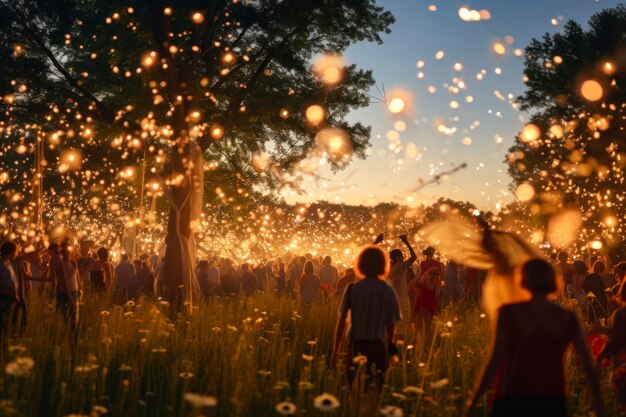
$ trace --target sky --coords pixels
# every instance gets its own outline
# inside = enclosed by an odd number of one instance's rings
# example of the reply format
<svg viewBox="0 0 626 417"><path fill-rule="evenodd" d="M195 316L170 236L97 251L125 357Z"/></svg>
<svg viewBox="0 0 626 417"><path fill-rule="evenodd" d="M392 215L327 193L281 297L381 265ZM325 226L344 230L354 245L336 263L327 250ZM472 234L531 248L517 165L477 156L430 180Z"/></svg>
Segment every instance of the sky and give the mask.
<svg viewBox="0 0 626 417"><path fill-rule="evenodd" d="M587 27L587 21L595 12L617 5L620 1L598 0L501 0L497 1L405 0L378 0L378 4L391 11L396 19L390 34L383 36L383 45L363 42L351 46L343 56L345 63L372 70L378 89L374 88L369 92L373 97L384 98L378 90L384 90L387 101L399 96L405 102L405 111L393 115L386 104L374 99L368 107L352 111L348 120L372 126L371 147L365 160L356 159L342 172L335 175L324 166L319 166L315 176L303 182L303 193L285 192L285 199L292 203L322 200L352 204L374 205L379 202L390 201L411 205L429 204L442 197L472 202L482 209L495 209L514 200L509 187L510 181L504 161L509 147L529 116L516 109L513 100L523 92L523 58L517 55L532 39L562 31L565 23L571 19ZM471 10L488 10L490 20L465 21L458 15L461 7ZM420 188L421 182L464 163L467 167L437 183ZM506 53L500 56L493 51L496 41L505 47Z"/></svg>

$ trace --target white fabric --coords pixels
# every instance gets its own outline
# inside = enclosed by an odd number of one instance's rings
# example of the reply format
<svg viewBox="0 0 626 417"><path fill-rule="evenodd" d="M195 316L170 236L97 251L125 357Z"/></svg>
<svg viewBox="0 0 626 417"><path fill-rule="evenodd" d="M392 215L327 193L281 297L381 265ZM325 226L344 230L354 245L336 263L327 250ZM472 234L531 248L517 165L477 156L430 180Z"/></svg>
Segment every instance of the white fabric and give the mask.
<svg viewBox="0 0 626 417"><path fill-rule="evenodd" d="M529 299L530 295L521 285L521 278L519 274L518 267L530 258L543 258L541 251L512 233L494 230L489 232L489 236L493 243L488 251L484 244L485 234L477 228L457 220L445 222L439 222L428 225L421 229L420 233L423 237L440 250L443 254L459 263L470 267L489 271L483 289L483 305L493 324L497 317L497 312L501 305Z"/></svg>

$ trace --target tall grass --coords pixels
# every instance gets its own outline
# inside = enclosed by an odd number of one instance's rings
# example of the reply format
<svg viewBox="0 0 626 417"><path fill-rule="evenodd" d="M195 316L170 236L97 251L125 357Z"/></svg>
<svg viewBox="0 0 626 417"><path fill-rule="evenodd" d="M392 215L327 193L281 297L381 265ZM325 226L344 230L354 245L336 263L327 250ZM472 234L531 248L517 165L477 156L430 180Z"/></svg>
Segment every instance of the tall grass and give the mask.
<svg viewBox="0 0 626 417"><path fill-rule="evenodd" d="M183 314L163 303L148 299L116 307L108 297L86 296L80 312L80 325L75 345L69 328L55 310L54 301L42 294L32 294L28 308L29 320L24 330L9 341L1 357L4 366L19 357L33 358L35 366L24 376L3 372L0 378L0 415L40 416L97 415L106 411L106 416L277 416L276 405L284 400L296 404L296 415L327 415L313 406L314 397L325 392L335 395L341 404L331 415L344 416L372 416L380 406L395 405L403 409L405 415L434 416L453 416L459 414L488 348L488 323L477 307L463 305L446 309L437 320L434 339L414 344L407 340L401 344L401 360L390 369L383 392L377 405L372 390L364 395L348 391L344 385L343 366L331 369L328 365L338 305L338 300L324 300L305 308L295 299L262 294L249 298L212 298L194 307L192 314ZM568 356L566 369L570 382L570 404L573 415L588 415L590 401L586 384L573 357ZM186 392L216 397L216 407L196 408L183 397ZM616 411L606 376L604 380L608 409ZM477 415L487 415L485 403Z"/></svg>

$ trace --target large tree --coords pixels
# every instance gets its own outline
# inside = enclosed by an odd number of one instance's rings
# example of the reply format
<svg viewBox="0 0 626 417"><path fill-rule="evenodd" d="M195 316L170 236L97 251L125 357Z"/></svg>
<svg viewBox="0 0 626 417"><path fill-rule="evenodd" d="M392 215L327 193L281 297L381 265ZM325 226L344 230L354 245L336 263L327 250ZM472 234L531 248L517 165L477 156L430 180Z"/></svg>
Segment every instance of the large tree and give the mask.
<svg viewBox="0 0 626 417"><path fill-rule="evenodd" d="M580 210L583 227L580 237L587 242L599 239L610 247L619 250L626 222L626 201L624 175L626 164L626 143L624 111L626 100L626 7L619 7L604 10L590 18L588 30L583 29L577 22L569 21L562 32L533 39L525 51L525 92L518 99L521 109L531 112L530 124L522 130L508 156L509 170L516 187L525 183L533 187L535 194L526 186L520 190L522 199L532 198L530 208L533 215L546 220L554 214L567 209Z"/></svg>
<svg viewBox="0 0 626 417"><path fill-rule="evenodd" d="M321 77L312 70L311 60L318 54L338 54L357 41L381 42L380 33L387 33L394 17L370 0L180 0L169 2L162 0L0 0L0 93L3 97L1 131L5 143L4 170L10 173L7 189L25 189L15 183L31 177L27 167L42 147L45 177L67 204L67 191L83 200L95 194L85 205L107 210L121 194L127 204L134 202L136 187L124 185L137 180L141 162L147 161L149 175L159 176L171 204L166 238L167 248L164 274L167 287L177 293L183 284L189 293L189 254L183 249L193 237L194 217L193 209L204 170L208 170L210 187L221 181L220 194L243 190L270 193L287 184L297 183L299 162L315 154L327 159L335 170L344 167L353 156L364 157L371 130L359 123L350 124L344 119L351 109L367 105L372 74L352 66L333 68ZM315 103L324 109L324 118L305 117L306 109ZM12 201L28 200L24 195L8 194ZM38 208L30 205L23 214ZM33 146L38 140L44 147Z"/></svg>

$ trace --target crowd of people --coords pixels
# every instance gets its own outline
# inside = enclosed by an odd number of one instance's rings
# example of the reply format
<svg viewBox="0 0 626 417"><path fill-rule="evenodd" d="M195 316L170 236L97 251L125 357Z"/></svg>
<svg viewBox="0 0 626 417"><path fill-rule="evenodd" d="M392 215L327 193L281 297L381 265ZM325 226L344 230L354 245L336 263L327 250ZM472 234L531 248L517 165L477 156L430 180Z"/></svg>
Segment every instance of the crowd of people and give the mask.
<svg viewBox="0 0 626 417"><path fill-rule="evenodd" d="M405 235L399 237L406 250L396 248L387 253L381 247L384 237L381 233L371 245L366 245L358 255L354 265L338 268L330 256L286 256L271 260L237 263L231 259L217 257L199 260L195 270L202 297L231 296L251 296L258 292L298 298L304 307L314 302L336 298L341 301L332 361L345 354L347 382L354 383L355 357L364 357L371 370L370 379L381 389L389 358L398 353L395 343L399 333L404 339L422 337L427 341L432 335L432 319L448 306L463 303L478 304L487 271L466 267L444 257L432 247L426 247L419 256ZM468 409L469 414L488 384L499 373L494 391L496 400L494 415L513 415L511 410L522 409L531 412L534 404L551 411L549 415L565 415L562 364L564 350L572 343L580 354L594 394L598 396L597 379L578 320L571 307L578 308L590 333L608 335L608 342L597 358L598 362L613 360L614 368L612 379L619 402L626 409L626 262L612 264L608 257L570 261L567 252L558 252L554 258L534 259L523 265L522 285L532 295L530 301L503 306L499 312L491 357L479 379ZM122 303L141 297L159 297L163 286L163 261L155 254L143 254L134 259L124 253L115 267L106 248L74 250L70 242L52 243L43 251L20 252L14 242L6 241L0 247L0 336L5 341L8 328L21 331L26 323L29 294L38 291L55 297L58 312L66 317L73 331L77 329L80 300L84 290L97 294L111 293L113 302ZM534 384L537 371L546 377L545 384ZM564 283L562 292L557 291L561 277ZM527 402L529 396L542 401Z"/></svg>

